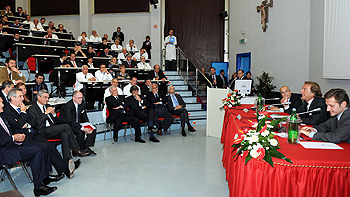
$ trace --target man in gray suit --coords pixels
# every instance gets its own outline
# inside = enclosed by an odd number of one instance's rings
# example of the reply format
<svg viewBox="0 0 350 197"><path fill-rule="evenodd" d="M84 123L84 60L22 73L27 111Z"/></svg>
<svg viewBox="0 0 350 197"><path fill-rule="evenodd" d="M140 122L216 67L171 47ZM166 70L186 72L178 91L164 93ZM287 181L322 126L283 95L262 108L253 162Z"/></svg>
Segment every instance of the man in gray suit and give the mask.
<svg viewBox="0 0 350 197"><path fill-rule="evenodd" d="M332 118L331 118L325 122L313 127L305 127L300 131L314 140L325 141L335 143L340 143L344 141L350 144L350 112L348 108L349 104L349 97L344 89L330 89L324 96L326 101L327 107L327 111L329 111Z"/></svg>

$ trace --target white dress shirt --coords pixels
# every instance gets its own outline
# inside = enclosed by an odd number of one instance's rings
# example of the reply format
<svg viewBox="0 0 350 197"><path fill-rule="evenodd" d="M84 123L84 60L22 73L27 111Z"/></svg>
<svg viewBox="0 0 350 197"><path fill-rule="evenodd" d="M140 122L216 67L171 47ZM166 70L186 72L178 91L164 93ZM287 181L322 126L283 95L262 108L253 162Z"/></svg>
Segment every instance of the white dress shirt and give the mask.
<svg viewBox="0 0 350 197"><path fill-rule="evenodd" d="M120 45L116 46L118 45L114 44L111 46L111 50L122 50L123 47Z"/></svg>
<svg viewBox="0 0 350 197"><path fill-rule="evenodd" d="M132 49L129 45L128 43L125 47L127 50L128 51L134 51L132 52L138 51L138 49L136 45L133 45Z"/></svg>
<svg viewBox="0 0 350 197"><path fill-rule="evenodd" d="M126 54L124 55L123 53L119 53L117 58L118 60L118 64L122 64L122 60L123 62L126 58Z"/></svg>
<svg viewBox="0 0 350 197"><path fill-rule="evenodd" d="M34 23L31 23L30 26L30 30L33 31L45 31L41 24L39 22L36 27Z"/></svg>
<svg viewBox="0 0 350 197"><path fill-rule="evenodd" d="M79 41L82 41L80 40L84 37L80 36L76 39ZM85 39L87 42L90 41L88 37L85 37Z"/></svg>
<svg viewBox="0 0 350 197"><path fill-rule="evenodd" d="M138 68L141 69L152 69L152 68L149 64L149 63L144 62L146 63L139 62L137 65Z"/></svg>
<svg viewBox="0 0 350 197"><path fill-rule="evenodd" d="M84 87L83 84L79 83L82 82L87 82L88 80L89 79L94 77L94 75L90 73L87 73L86 78L84 74L85 73L80 72L76 74L76 81L75 85L74 90L75 91L82 89Z"/></svg>
<svg viewBox="0 0 350 197"><path fill-rule="evenodd" d="M59 39L57 35L56 34L52 34L52 37L50 38L48 38L48 35L45 35L44 38L51 39Z"/></svg>
<svg viewBox="0 0 350 197"><path fill-rule="evenodd" d="M135 58L136 60L140 60L141 54L138 52L134 54L132 58ZM144 56L147 61L148 59L148 55L146 52L141 55Z"/></svg>
<svg viewBox="0 0 350 197"><path fill-rule="evenodd" d="M107 89L106 87L104 94L104 101L105 103L105 99L110 96L111 96L111 94L108 87ZM118 95L123 95L123 92L121 88L117 87Z"/></svg>
<svg viewBox="0 0 350 197"><path fill-rule="evenodd" d="M130 93L130 89L132 86L130 83L124 87L123 91L123 95L128 96L133 95ZM138 90L139 95L141 95L141 90L139 86L137 85L135 86L139 89Z"/></svg>
<svg viewBox="0 0 350 197"><path fill-rule="evenodd" d="M98 36L96 37L95 38L92 34L89 39L90 42L102 42L102 38Z"/></svg>
<svg viewBox="0 0 350 197"><path fill-rule="evenodd" d="M99 70L95 72L95 76L98 81L103 81L112 80L113 78L111 74L109 73L103 73Z"/></svg>

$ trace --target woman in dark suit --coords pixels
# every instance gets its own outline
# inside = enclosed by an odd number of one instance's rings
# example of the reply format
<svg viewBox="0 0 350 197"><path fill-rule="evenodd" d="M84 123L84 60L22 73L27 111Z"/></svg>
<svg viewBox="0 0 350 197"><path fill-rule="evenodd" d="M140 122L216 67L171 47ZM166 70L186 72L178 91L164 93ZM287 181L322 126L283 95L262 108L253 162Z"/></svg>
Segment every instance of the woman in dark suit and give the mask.
<svg viewBox="0 0 350 197"><path fill-rule="evenodd" d="M142 46L141 49L145 49L148 54L148 59L151 59L151 50L152 48L150 40L150 36L147 35L146 38L146 40L144 41Z"/></svg>

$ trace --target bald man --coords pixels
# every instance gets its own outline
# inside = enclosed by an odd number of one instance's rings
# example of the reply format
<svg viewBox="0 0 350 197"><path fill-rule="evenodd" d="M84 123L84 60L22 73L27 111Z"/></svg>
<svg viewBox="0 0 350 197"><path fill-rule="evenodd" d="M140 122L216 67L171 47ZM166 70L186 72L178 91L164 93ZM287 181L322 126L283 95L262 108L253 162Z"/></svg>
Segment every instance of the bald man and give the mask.
<svg viewBox="0 0 350 197"><path fill-rule="evenodd" d="M293 108L297 109L302 105L302 101L299 95L292 93L291 92L290 88L287 86L282 86L280 89L280 93L282 98L280 101L283 106L283 109L285 113L291 114ZM278 108L277 107L273 107L270 109L274 110L278 110ZM283 104L285 103L290 103L288 104Z"/></svg>

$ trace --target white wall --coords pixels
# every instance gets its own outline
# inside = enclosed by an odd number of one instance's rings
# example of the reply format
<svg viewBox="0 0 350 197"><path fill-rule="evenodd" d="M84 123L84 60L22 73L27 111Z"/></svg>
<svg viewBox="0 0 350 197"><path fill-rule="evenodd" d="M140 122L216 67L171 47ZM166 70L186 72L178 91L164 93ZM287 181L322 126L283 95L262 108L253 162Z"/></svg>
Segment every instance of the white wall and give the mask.
<svg viewBox="0 0 350 197"><path fill-rule="evenodd" d="M269 73L274 77L273 84L277 86L277 90L283 85L289 85L293 92L299 92L305 80L309 79L309 55L310 33L310 0L280 1L274 1L274 5L269 11L269 20L266 32L262 31L261 19L260 14L256 10L256 6L261 4L261 0L230 0L230 9L229 13L230 23L230 40L229 44L230 56L230 73L235 72L236 66L236 54L246 52L251 52L252 57L251 61L252 73L256 82L256 76L260 76L264 70ZM247 44L239 44L238 40L243 37L247 38ZM245 28L245 35L240 32Z"/></svg>

